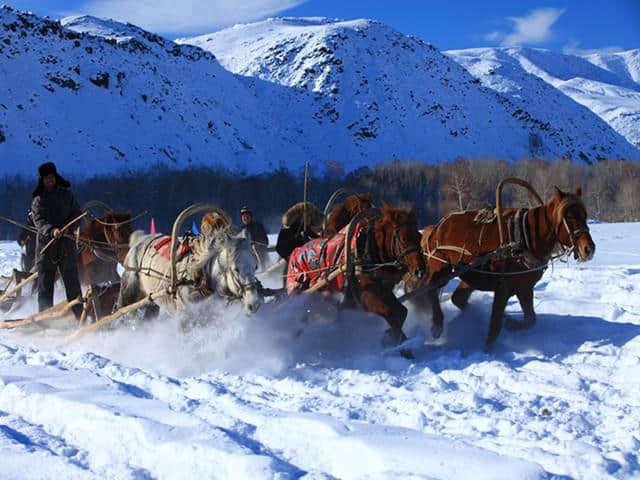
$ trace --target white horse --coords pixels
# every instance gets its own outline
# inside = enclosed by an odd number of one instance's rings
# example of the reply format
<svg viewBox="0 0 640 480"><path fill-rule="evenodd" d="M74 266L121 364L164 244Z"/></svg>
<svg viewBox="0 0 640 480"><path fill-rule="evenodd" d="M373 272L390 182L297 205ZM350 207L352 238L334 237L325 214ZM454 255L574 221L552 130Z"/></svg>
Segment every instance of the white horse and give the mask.
<svg viewBox="0 0 640 480"><path fill-rule="evenodd" d="M231 300L240 300L247 314L254 314L262 304L262 297L259 291L259 283L255 276L258 264L249 239L242 236L232 236L224 229L199 235L195 238L190 252L176 262L177 282L175 295L169 295L158 298L157 304L146 310L145 318L155 315L161 307L172 313L212 295L216 295ZM151 293L167 288L170 284L170 262L153 247L163 237L159 235L147 235L135 231L130 240L130 249L125 259L118 303L118 308L131 304L144 298Z"/></svg>

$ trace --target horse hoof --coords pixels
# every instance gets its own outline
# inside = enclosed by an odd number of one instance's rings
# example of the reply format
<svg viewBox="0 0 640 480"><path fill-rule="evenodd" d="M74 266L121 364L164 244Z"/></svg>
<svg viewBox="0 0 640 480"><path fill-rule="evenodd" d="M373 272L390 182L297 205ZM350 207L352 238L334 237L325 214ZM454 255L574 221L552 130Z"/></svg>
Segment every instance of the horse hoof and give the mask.
<svg viewBox="0 0 640 480"><path fill-rule="evenodd" d="M388 328L385 332L382 341L382 346L385 348L393 347L397 346L408 339L401 330L392 328Z"/></svg>
<svg viewBox="0 0 640 480"><path fill-rule="evenodd" d="M433 324L431 328L431 334L434 340L440 338L441 335L443 331L443 325L437 325Z"/></svg>
<svg viewBox="0 0 640 480"><path fill-rule="evenodd" d="M516 320L513 317L507 316L505 317L504 326L508 331L518 331L525 330L531 328L534 324L534 322L531 322Z"/></svg>

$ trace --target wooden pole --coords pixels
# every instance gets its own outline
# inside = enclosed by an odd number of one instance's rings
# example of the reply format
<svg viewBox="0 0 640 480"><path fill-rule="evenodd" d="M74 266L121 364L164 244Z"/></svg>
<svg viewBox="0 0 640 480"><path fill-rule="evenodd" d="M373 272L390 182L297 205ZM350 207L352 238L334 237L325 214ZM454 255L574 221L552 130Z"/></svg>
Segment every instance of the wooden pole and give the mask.
<svg viewBox="0 0 640 480"><path fill-rule="evenodd" d="M94 287L90 286L84 298L84 307L80 318L78 323L81 327L85 323L89 312L92 300L93 294L93 288Z"/></svg>
<svg viewBox="0 0 640 480"><path fill-rule="evenodd" d="M305 166L304 191L303 189L303 231L302 235L304 235L307 229L307 212L308 192L309 170L309 162L307 159Z"/></svg>
<svg viewBox="0 0 640 480"><path fill-rule="evenodd" d="M111 322L130 312L134 311L147 305L153 302L159 298L168 295L168 293L165 289L161 291L152 293L137 302L121 308L112 314L104 317L100 320L90 324L82 328L67 338L66 344L74 342L88 333L101 328Z"/></svg>
<svg viewBox="0 0 640 480"><path fill-rule="evenodd" d="M79 297L71 301L66 301L48 309L30 316L21 320L0 322L0 329L7 328L11 329L20 327L46 320L61 317L70 311L74 306L82 303L83 301L82 297Z"/></svg>
<svg viewBox="0 0 640 480"><path fill-rule="evenodd" d="M327 277L321 279L314 285L307 289L302 292L306 294L313 293L323 288L330 282L334 279L341 274L345 273L346 269L346 265L341 265L341 266L332 271Z"/></svg>
<svg viewBox="0 0 640 480"><path fill-rule="evenodd" d="M23 280L19 283L14 286L11 290L6 290L0 297L0 303L5 302L9 297L11 295L15 292L21 290L25 286L33 281L38 277L38 273L34 272L28 277Z"/></svg>

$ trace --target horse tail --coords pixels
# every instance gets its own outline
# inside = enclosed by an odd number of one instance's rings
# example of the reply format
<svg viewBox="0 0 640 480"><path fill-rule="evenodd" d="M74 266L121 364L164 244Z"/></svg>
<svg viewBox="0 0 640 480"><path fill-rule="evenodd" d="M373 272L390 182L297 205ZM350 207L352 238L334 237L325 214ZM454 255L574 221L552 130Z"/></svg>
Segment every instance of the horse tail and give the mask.
<svg viewBox="0 0 640 480"><path fill-rule="evenodd" d="M144 235L145 237L145 232L142 230L134 230L136 231L132 232L129 238L129 247L133 247Z"/></svg>

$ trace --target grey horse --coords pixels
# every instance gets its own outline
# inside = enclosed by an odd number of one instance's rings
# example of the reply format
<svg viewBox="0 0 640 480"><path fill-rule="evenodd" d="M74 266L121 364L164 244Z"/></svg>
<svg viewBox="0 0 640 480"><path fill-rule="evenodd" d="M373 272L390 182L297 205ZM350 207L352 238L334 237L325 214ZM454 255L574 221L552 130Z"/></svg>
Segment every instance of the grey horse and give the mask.
<svg viewBox="0 0 640 480"><path fill-rule="evenodd" d="M176 262L176 269L178 281L175 295L169 295L158 298L156 305L146 309L145 318L153 317L161 307L172 314L188 305L213 295L232 300L240 300L247 315L255 313L262 304L262 297L259 290L260 285L255 276L258 264L249 239L243 236L234 236L224 229L199 235L193 240L191 251ZM170 261L159 253L153 246L161 240L163 235L146 234L134 231L130 239L130 249L125 259L117 308L129 305L167 287L170 283Z"/></svg>

